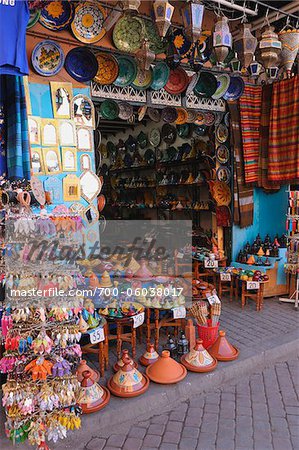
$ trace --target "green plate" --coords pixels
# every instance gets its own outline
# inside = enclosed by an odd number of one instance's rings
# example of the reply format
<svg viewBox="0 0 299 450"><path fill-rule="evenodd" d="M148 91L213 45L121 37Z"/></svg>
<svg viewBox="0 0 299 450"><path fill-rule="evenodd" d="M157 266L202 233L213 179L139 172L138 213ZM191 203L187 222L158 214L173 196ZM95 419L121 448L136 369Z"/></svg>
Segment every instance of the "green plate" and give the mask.
<svg viewBox="0 0 299 450"><path fill-rule="evenodd" d="M118 76L114 82L114 85L121 87L124 87L130 85L135 79L137 75L137 65L135 61L132 57L128 56L117 56L118 65L119 67L119 71Z"/></svg>
<svg viewBox="0 0 299 450"><path fill-rule="evenodd" d="M118 105L115 101L111 100L104 100L101 105L100 108L100 112L103 118L109 120L114 120L118 117L119 111Z"/></svg>
<svg viewBox="0 0 299 450"><path fill-rule="evenodd" d="M155 90L159 90L163 88L166 84L168 80L170 73L170 69L166 63L164 62L159 62L154 66L153 71L153 77L151 85L151 89Z"/></svg>
<svg viewBox="0 0 299 450"><path fill-rule="evenodd" d="M153 21L149 20L144 20L145 29L145 33L150 45L150 50L156 54L158 54L165 53L167 46L167 41L161 39L158 33L155 25Z"/></svg>
<svg viewBox="0 0 299 450"><path fill-rule="evenodd" d="M127 15L125 15L119 19L114 28L113 33L113 41L116 48L122 51L134 53L140 48L144 37L145 31L144 23L141 19Z"/></svg>
<svg viewBox="0 0 299 450"><path fill-rule="evenodd" d="M206 71L201 71L200 74L199 78L194 88L194 93L198 96L208 97L212 97L215 93L217 89L217 81L215 76L211 73Z"/></svg>
<svg viewBox="0 0 299 450"><path fill-rule="evenodd" d="M137 75L132 84L133 87L138 90L145 90L151 85L152 81L152 71L151 67L150 69L146 71L139 68L137 71Z"/></svg>
<svg viewBox="0 0 299 450"><path fill-rule="evenodd" d="M217 83L217 89L215 93L212 96L213 99L219 99L223 97L227 91L229 87L230 82L230 78L228 74L223 73L223 74L216 75Z"/></svg>
<svg viewBox="0 0 299 450"><path fill-rule="evenodd" d="M41 14L41 10L38 10L34 9L30 11L30 15L29 20L27 25L27 29L32 28L37 22L38 21Z"/></svg>

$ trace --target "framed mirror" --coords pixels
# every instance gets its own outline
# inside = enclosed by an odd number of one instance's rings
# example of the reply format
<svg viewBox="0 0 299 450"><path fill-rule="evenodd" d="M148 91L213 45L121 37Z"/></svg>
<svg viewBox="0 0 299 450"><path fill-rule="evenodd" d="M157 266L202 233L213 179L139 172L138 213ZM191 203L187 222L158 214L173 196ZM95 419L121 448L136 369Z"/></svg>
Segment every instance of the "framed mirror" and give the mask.
<svg viewBox="0 0 299 450"><path fill-rule="evenodd" d="M91 160L90 155L86 154L82 154L80 157L80 165L81 171L90 170L91 170Z"/></svg>
<svg viewBox="0 0 299 450"><path fill-rule="evenodd" d="M74 122L71 120L59 120L58 122L59 136L59 141L61 146L76 146L76 130Z"/></svg>
<svg viewBox="0 0 299 450"><path fill-rule="evenodd" d="M45 170L46 174L50 175L54 174L61 173L61 162L58 147L50 147L48 148L44 148L42 149L45 168Z"/></svg>
<svg viewBox="0 0 299 450"><path fill-rule="evenodd" d="M80 177L81 195L88 203L91 203L97 196L100 192L102 187L102 184L99 178L95 173L90 170L85 170Z"/></svg>
<svg viewBox="0 0 299 450"><path fill-rule="evenodd" d="M63 171L68 172L77 171L77 158L76 149L71 147L63 147L62 150L62 167Z"/></svg>
<svg viewBox="0 0 299 450"><path fill-rule="evenodd" d="M47 146L58 145L58 140L56 124L56 120L54 119L41 119L42 129L41 133L42 137L42 145Z"/></svg>
<svg viewBox="0 0 299 450"><path fill-rule="evenodd" d="M32 192L35 198L39 203L41 206L45 205L46 199L45 193L42 181L38 177L34 176L32 176L30 182Z"/></svg>
<svg viewBox="0 0 299 450"><path fill-rule="evenodd" d="M77 147L79 151L92 151L92 131L90 128L84 127L78 127L77 130Z"/></svg>
<svg viewBox="0 0 299 450"><path fill-rule="evenodd" d="M76 126L84 126L89 127L95 129L95 115L93 102L88 97L84 95L80 94L74 97L71 102L71 118L74 119Z"/></svg>
<svg viewBox="0 0 299 450"><path fill-rule="evenodd" d="M99 213L97 209L94 205L89 205L89 206L85 208L84 215L85 220L88 225L92 225L98 221L99 217Z"/></svg>
<svg viewBox="0 0 299 450"><path fill-rule="evenodd" d="M50 82L53 112L54 118L70 118L71 101L73 97L72 88L72 84L65 82Z"/></svg>
<svg viewBox="0 0 299 450"><path fill-rule="evenodd" d="M70 174L63 178L63 197L64 201L72 201L74 202L80 200L81 193L80 190L80 180L77 176L73 174Z"/></svg>
<svg viewBox="0 0 299 450"><path fill-rule="evenodd" d="M51 200L53 204L60 204L62 201L62 181L58 178L54 176L52 177L48 177L44 182L44 187L45 191L49 192L51 197Z"/></svg>
<svg viewBox="0 0 299 450"><path fill-rule="evenodd" d="M35 144L40 145L41 143L40 126L41 128L41 119L38 117L32 116L28 116L28 124L29 140L30 144Z"/></svg>
<svg viewBox="0 0 299 450"><path fill-rule="evenodd" d="M70 206L69 210L73 213L77 214L83 218L84 220L84 215L85 207L80 203L74 203Z"/></svg>
<svg viewBox="0 0 299 450"><path fill-rule="evenodd" d="M32 147L34 148L31 148L31 165L32 173L41 175L45 173L45 169L44 164L42 152L41 148L36 147Z"/></svg>

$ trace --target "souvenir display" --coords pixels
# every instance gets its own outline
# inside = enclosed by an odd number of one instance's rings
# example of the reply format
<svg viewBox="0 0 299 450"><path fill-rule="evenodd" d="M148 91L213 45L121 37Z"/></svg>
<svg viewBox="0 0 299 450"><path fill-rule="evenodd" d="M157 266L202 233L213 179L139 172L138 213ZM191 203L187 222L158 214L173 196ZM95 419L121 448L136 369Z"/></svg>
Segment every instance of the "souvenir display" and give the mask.
<svg viewBox="0 0 299 450"><path fill-rule="evenodd" d="M264 29L260 40L258 46L260 54L260 59L266 69L277 66L279 56L281 52L282 45L278 38L278 35L274 32L275 28L269 25Z"/></svg>
<svg viewBox="0 0 299 450"><path fill-rule="evenodd" d="M61 162L58 147L48 147L42 149L43 155L43 159L45 167L46 174L50 175L54 174L61 173Z"/></svg>
<svg viewBox="0 0 299 450"><path fill-rule="evenodd" d="M215 93L217 89L217 80L215 76L211 73L209 72L204 71L200 72L198 80L194 88L194 93L199 96L208 97L212 97Z"/></svg>
<svg viewBox="0 0 299 450"><path fill-rule="evenodd" d="M104 100L101 104L100 108L100 112L102 116L102 117L108 120L112 120L116 119L119 115L119 106L115 101L111 100Z"/></svg>
<svg viewBox="0 0 299 450"><path fill-rule="evenodd" d="M128 120L133 114L133 106L126 102L119 102L118 106L119 110L118 117L123 120Z"/></svg>
<svg viewBox="0 0 299 450"><path fill-rule="evenodd" d="M117 59L113 55L106 53L97 53L96 57L98 64L98 71L94 79L97 83L104 85L109 85L113 83L116 79L119 71Z"/></svg>
<svg viewBox="0 0 299 450"><path fill-rule="evenodd" d="M191 38L194 43L197 42L201 35L202 29L202 25L204 10L204 5L198 0L189 2L184 6L182 10L182 14L184 26L184 30L187 35Z"/></svg>
<svg viewBox="0 0 299 450"><path fill-rule="evenodd" d="M77 157L76 150L75 148L67 147L62 147L61 151L62 153L62 170L66 172L75 171L77 171Z"/></svg>
<svg viewBox="0 0 299 450"><path fill-rule="evenodd" d="M299 50L299 29L294 28L290 27L287 27L280 31L279 35L279 39L282 45L282 50L280 56L281 65L288 74L290 74L297 54Z"/></svg>
<svg viewBox="0 0 299 450"><path fill-rule="evenodd" d="M145 33L145 28L142 20L137 17L133 17L129 15L125 15L119 19L114 28L113 33L113 41L116 48L122 51L131 53L135 53L141 46Z"/></svg>
<svg viewBox="0 0 299 450"><path fill-rule="evenodd" d="M159 90L163 88L166 84L169 78L170 70L168 66L165 62L161 61L161 62L156 63L153 68L152 77L152 81L150 87L154 90Z"/></svg>
<svg viewBox="0 0 299 450"><path fill-rule="evenodd" d="M137 75L135 79L133 80L132 85L135 89L140 90L145 90L151 85L152 81L152 70L143 70L139 68L137 72Z"/></svg>
<svg viewBox="0 0 299 450"><path fill-rule="evenodd" d="M60 31L66 29L71 23L73 19L74 15L74 6L71 2L65 1L54 1L56 2L51 2L43 8L40 12L39 22L46 28L55 31Z"/></svg>
<svg viewBox="0 0 299 450"><path fill-rule="evenodd" d="M79 151L92 151L93 147L92 133L92 129L88 127L81 126L77 126L76 129L76 135L77 147Z"/></svg>
<svg viewBox="0 0 299 450"><path fill-rule="evenodd" d="M73 97L72 87L72 83L64 83L50 82L53 112L54 118L70 118L70 104Z"/></svg>
<svg viewBox="0 0 299 450"><path fill-rule="evenodd" d="M80 393L78 399L78 403L82 409L82 413L86 414L98 411L105 407L109 403L110 399L110 394L109 390L105 387L100 386L96 381L91 378L91 374L89 370L87 370L82 373L83 379L81 382L81 386Z"/></svg>
<svg viewBox="0 0 299 450"><path fill-rule="evenodd" d="M75 11L75 15L73 20L71 24L71 28L74 35L79 41L86 43L93 43L99 41L105 35L106 31L103 26L106 15L105 9L100 5L90 2L80 2L76 7Z"/></svg>
<svg viewBox="0 0 299 450"><path fill-rule="evenodd" d="M232 46L232 36L229 29L228 20L227 16L221 16L215 24L215 28L213 34L213 45L217 61L220 64L224 64L224 62L229 53Z"/></svg>
<svg viewBox="0 0 299 450"><path fill-rule="evenodd" d="M78 94L72 99L71 104L71 116L77 126L83 126L93 128L95 127L95 117L94 106L90 98L82 94Z"/></svg>
<svg viewBox="0 0 299 450"><path fill-rule="evenodd" d="M179 67L177 69L171 70L170 71L169 77L167 82L165 86L165 90L169 93L174 95L179 94L185 91L187 87L189 79L189 78L187 74L184 69L183 69Z"/></svg>
<svg viewBox="0 0 299 450"><path fill-rule="evenodd" d="M38 43L34 48L32 52L31 59L34 70L40 75L45 76L53 76L58 74L62 68L64 64L64 55L60 45L53 41L49 40L45 40Z"/></svg>
<svg viewBox="0 0 299 450"><path fill-rule="evenodd" d="M27 25L27 29L29 29L33 27L38 21L41 13L41 11L37 9L31 9L30 12L30 17Z"/></svg>
<svg viewBox="0 0 299 450"><path fill-rule="evenodd" d="M219 74L221 75L217 75L216 80L217 78L217 88L215 92L212 96L212 98L217 99L221 98L224 96L228 89L230 84L230 78L228 74Z"/></svg>
<svg viewBox="0 0 299 450"><path fill-rule="evenodd" d="M116 396L128 398L138 396L142 394L148 389L149 385L149 380L147 376L142 374L135 368L133 366L130 359L126 357L123 357L124 366L118 370L118 371L114 376L109 379L108 383L108 387L111 393Z"/></svg>
<svg viewBox="0 0 299 450"><path fill-rule="evenodd" d="M229 161L230 155L229 150L224 144L220 145L216 148L216 158L220 164L225 164Z"/></svg>
<svg viewBox="0 0 299 450"><path fill-rule="evenodd" d="M216 136L217 140L221 143L225 143L227 141L229 134L228 128L223 123L219 125L216 130Z"/></svg>
<svg viewBox="0 0 299 450"><path fill-rule="evenodd" d="M86 48L82 47L77 47L69 51L66 57L65 62L65 68L69 75L74 79L79 82L86 82L94 79L97 74L98 70L98 63L96 58L92 52Z"/></svg>
<svg viewBox="0 0 299 450"><path fill-rule="evenodd" d="M226 100L232 101L235 100L239 99L243 93L245 87L243 79L239 76L231 76L230 78L230 82L228 88L222 97Z"/></svg>
<svg viewBox="0 0 299 450"><path fill-rule="evenodd" d="M118 56L117 59L119 68L119 72L117 77L114 83L117 86L124 87L130 85L135 79L137 75L137 66L135 61L132 57L128 56Z"/></svg>

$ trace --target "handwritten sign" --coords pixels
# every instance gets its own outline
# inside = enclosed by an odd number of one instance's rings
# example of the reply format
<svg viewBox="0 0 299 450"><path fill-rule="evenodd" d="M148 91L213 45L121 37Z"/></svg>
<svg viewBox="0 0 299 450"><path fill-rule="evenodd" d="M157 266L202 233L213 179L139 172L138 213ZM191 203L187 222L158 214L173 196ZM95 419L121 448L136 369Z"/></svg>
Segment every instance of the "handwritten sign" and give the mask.
<svg viewBox="0 0 299 450"><path fill-rule="evenodd" d="M145 314L146 313L142 312L134 316L133 317L133 328L137 328L143 324L144 322Z"/></svg>
<svg viewBox="0 0 299 450"><path fill-rule="evenodd" d="M104 329L103 327L97 327L99 328L95 328L95 329L88 332L90 336L90 341L93 345L94 344L104 341L105 338Z"/></svg>
<svg viewBox="0 0 299 450"><path fill-rule="evenodd" d="M179 319L187 317L186 316L186 308L183 306L179 306L181 307L176 307L172 309L173 313L174 320L175 319Z"/></svg>
<svg viewBox="0 0 299 450"><path fill-rule="evenodd" d="M212 296L208 296L207 299L210 305L218 304L221 303L221 302L218 296L216 295L218 294L213 294Z"/></svg>
<svg viewBox="0 0 299 450"><path fill-rule="evenodd" d="M247 290L258 290L260 287L260 283L257 281L247 281Z"/></svg>
<svg viewBox="0 0 299 450"><path fill-rule="evenodd" d="M177 253L177 258L182 259L184 256L184 254L180 252Z"/></svg>
<svg viewBox="0 0 299 450"><path fill-rule="evenodd" d="M218 268L218 260L214 260L206 259L204 261L204 267L207 268Z"/></svg>

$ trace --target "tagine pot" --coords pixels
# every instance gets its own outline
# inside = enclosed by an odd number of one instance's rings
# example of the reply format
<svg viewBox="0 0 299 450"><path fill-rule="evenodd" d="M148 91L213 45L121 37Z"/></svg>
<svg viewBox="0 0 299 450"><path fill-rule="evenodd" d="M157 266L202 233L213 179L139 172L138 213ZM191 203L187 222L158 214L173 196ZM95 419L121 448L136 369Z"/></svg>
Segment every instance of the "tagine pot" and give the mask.
<svg viewBox="0 0 299 450"><path fill-rule="evenodd" d="M111 393L116 396L125 398L134 397L138 396L142 394L148 389L149 385L149 378L145 375L141 374L131 363L130 358L124 358L124 366L115 373L108 381L107 385Z"/></svg>
<svg viewBox="0 0 299 450"><path fill-rule="evenodd" d="M83 376L83 372L89 372L90 374L90 379L95 382L98 382L100 378L100 374L98 371L94 370L87 364L86 360L82 359L77 369L76 374L77 378L80 383L82 382L84 378Z"/></svg>
<svg viewBox="0 0 299 450"><path fill-rule="evenodd" d="M208 351L202 345L203 341L197 338L195 347L187 354L181 357L181 362L189 371L196 372L208 372L213 371L216 367L218 363L216 359L210 355Z"/></svg>
<svg viewBox="0 0 299 450"><path fill-rule="evenodd" d="M82 373L83 379L81 385L81 389L78 400L78 403L82 409L83 414L87 414L92 413L98 411L103 408L109 403L110 399L110 391L106 388L101 386L91 379L91 371L85 371Z"/></svg>
<svg viewBox="0 0 299 450"><path fill-rule="evenodd" d="M158 360L159 356L154 347L154 344L148 344L147 349L147 351L139 358L139 362L144 366L146 367L154 363Z"/></svg>
<svg viewBox="0 0 299 450"><path fill-rule="evenodd" d="M158 360L153 364L147 367L146 374L150 380L156 383L163 384L173 384L178 382L184 379L187 375L187 371L185 367L170 357L170 353L168 350L164 350Z"/></svg>
<svg viewBox="0 0 299 450"><path fill-rule="evenodd" d="M140 267L136 273L135 273L134 277L141 279L139 280L147 281L151 280L153 276L152 272L148 269L146 260L144 259L143 258L140 262Z"/></svg>
<svg viewBox="0 0 299 450"><path fill-rule="evenodd" d="M100 287L104 288L108 288L113 286L112 282L111 281L110 275L109 275L108 271L105 270L102 275L100 283Z"/></svg>
<svg viewBox="0 0 299 450"><path fill-rule="evenodd" d="M129 351L127 349L123 349L122 352L121 358L113 365L113 369L115 373L116 372L124 367L125 362L123 362L127 359L129 359L134 368L138 368L138 363L134 361L132 357L129 355Z"/></svg>
<svg viewBox="0 0 299 450"><path fill-rule="evenodd" d="M220 361L231 361L237 359L239 355L239 350L231 344L229 342L226 337L226 335L225 331L221 330L220 329L219 334L219 335L217 339L214 344L210 347L209 348L209 354L214 358L215 358Z"/></svg>

